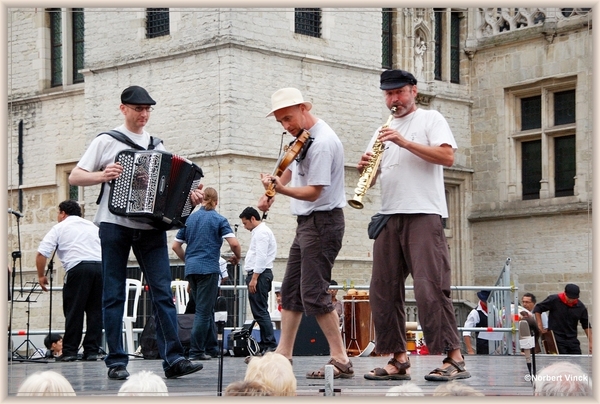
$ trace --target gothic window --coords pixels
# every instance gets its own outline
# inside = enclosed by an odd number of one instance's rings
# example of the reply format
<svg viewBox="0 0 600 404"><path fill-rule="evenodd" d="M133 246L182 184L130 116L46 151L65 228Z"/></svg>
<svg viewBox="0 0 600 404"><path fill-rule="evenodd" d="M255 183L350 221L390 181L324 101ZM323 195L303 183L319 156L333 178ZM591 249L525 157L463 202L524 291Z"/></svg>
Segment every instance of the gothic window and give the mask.
<svg viewBox="0 0 600 404"><path fill-rule="evenodd" d="M434 34L435 49L434 54L434 79L448 82L460 84L460 31L461 13L444 8L435 8L434 23L435 21Z"/></svg>
<svg viewBox="0 0 600 404"><path fill-rule="evenodd" d="M50 87L56 87L83 82L84 78L81 72L84 66L84 15L83 8L64 9L58 8L50 8L46 10L48 17L50 58L49 62L50 66Z"/></svg>
<svg viewBox="0 0 600 404"><path fill-rule="evenodd" d="M321 8L295 8L295 33L320 38L321 36Z"/></svg>
<svg viewBox="0 0 600 404"><path fill-rule="evenodd" d="M169 8L147 8L146 21L146 38L152 38L169 35L170 31Z"/></svg>
<svg viewBox="0 0 600 404"><path fill-rule="evenodd" d="M393 68L393 45L392 24L393 16L391 8L383 8L382 11L382 68L389 69Z"/></svg>
<svg viewBox="0 0 600 404"><path fill-rule="evenodd" d="M576 162L576 120L575 109L576 93L572 82L554 83L547 85L540 85L516 92L515 130L513 137L519 157L517 167L520 174L520 187L522 200L539 199L554 197L574 196L575 192Z"/></svg>

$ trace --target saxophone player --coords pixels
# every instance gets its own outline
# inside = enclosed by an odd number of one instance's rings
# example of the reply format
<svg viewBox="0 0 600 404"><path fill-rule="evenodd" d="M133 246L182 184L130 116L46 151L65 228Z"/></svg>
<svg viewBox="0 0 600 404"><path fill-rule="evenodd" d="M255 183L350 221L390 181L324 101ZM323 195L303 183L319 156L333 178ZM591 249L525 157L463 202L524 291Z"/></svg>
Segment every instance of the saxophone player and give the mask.
<svg viewBox="0 0 600 404"><path fill-rule="evenodd" d="M370 286L370 301L376 336L375 349L376 354L391 354L391 359L383 368L376 368L363 376L368 380L411 380L410 363L406 350L405 281L409 274L413 277L415 298L420 322L428 349L433 354L448 353L442 365L425 376L426 380L445 381L470 377L460 351L461 343L457 328L450 292L451 280L449 254L441 220L448 216L444 187L443 168L452 166L457 145L447 122L440 112L416 108L417 81L411 73L401 70L386 70L380 76L380 86L388 109L395 108L390 124L376 131L367 150L378 139L385 147L376 177L381 187L381 206L379 213L387 216L388 220L374 241L372 274ZM366 152L356 166L360 173L368 164L372 153Z"/></svg>

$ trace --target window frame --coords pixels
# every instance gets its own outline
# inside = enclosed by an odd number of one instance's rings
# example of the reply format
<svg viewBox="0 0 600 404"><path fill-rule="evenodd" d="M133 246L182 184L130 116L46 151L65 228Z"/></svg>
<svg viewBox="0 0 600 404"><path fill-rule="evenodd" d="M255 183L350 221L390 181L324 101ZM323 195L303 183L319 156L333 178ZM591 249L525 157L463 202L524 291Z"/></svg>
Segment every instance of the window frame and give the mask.
<svg viewBox="0 0 600 404"><path fill-rule="evenodd" d="M316 38L323 38L323 15L322 8L294 8L294 33L300 35ZM299 24L298 17L299 13L315 13L318 17L318 32L313 32L309 30L306 30L299 28Z"/></svg>
<svg viewBox="0 0 600 404"><path fill-rule="evenodd" d="M85 79L83 75L78 72L84 68L85 61L84 57L85 35L84 21L85 21L85 8L46 8L45 13L47 17L45 28L47 29L46 44L49 56L46 60L47 66L46 73L47 87L53 89L61 89L67 86L83 83ZM60 12L60 41L55 41L54 29L53 22L53 13ZM74 13L81 13L83 32L80 36L76 30L79 27L74 22ZM76 44L81 43L81 66L79 66L78 61L79 50ZM60 73L55 68L55 60L60 58ZM55 76L60 74L60 80Z"/></svg>
<svg viewBox="0 0 600 404"><path fill-rule="evenodd" d="M575 90L575 98L577 99L576 78L553 79L522 87L508 90L508 111L515 112L506 114L509 120L508 131L508 138L511 144L512 157L509 161L513 165L509 169L509 200L530 201L554 198L564 198L578 194L577 189L576 174L574 180L573 195L556 196L555 151L555 138L575 135L575 167L577 163L577 112L574 122L558 125L554 125L554 93L570 90ZM523 199L522 168L522 143L533 140L541 140L541 173L539 198L531 199ZM521 99L536 96L541 96L541 123L540 128L521 130Z"/></svg>
<svg viewBox="0 0 600 404"><path fill-rule="evenodd" d="M454 84L461 84L460 64L462 55L461 40L463 28L464 10L452 8L434 8L434 42L435 46L434 55L434 80L448 82Z"/></svg>

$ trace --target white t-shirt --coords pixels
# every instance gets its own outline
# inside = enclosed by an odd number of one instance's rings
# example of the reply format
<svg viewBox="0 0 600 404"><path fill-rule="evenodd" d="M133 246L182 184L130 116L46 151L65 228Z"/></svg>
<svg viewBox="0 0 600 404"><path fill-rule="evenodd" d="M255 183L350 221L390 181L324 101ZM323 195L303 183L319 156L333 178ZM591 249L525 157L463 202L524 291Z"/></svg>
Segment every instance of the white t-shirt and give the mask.
<svg viewBox="0 0 600 404"><path fill-rule="evenodd" d="M66 272L83 261L102 261L100 240L98 234L99 228L90 221L74 215L69 215L65 219L53 226L51 230L45 235L38 248L38 252L48 259L56 248L56 253Z"/></svg>
<svg viewBox="0 0 600 404"><path fill-rule="evenodd" d="M343 208L346 204L344 185L344 154L343 145L334 131L327 123L319 119L315 125L307 130L314 139L306 154L305 158L299 163L293 161L288 168L293 174L289 185L293 187L324 185L322 191L318 199L313 202L291 198L290 206L292 215L308 215L315 211L329 211L335 208Z"/></svg>
<svg viewBox="0 0 600 404"><path fill-rule="evenodd" d="M409 214L421 213L438 214L444 218L448 217L444 186L443 165L430 163L391 142L384 142L385 147L379 169L381 170L377 180L381 187L382 206L380 212L384 214L394 214L398 213ZM389 127L399 131L408 140L433 147L448 143L455 151L457 147L456 142L446 120L438 111L417 109L416 111L402 118L394 118ZM379 128L373 136L367 150L370 150L379 133Z"/></svg>
<svg viewBox="0 0 600 404"><path fill-rule="evenodd" d="M94 172L102 170L109 164L114 162L116 156L121 150L132 149L128 145L115 139L109 135L104 135L95 137L76 166L88 172ZM153 229L153 227L149 224L133 220L123 216L118 216L111 213L108 208L108 200L110 192L110 185L107 183L103 183L104 190L101 201L94 219L94 223L98 225L102 222L106 222L137 229ZM141 134L136 134L126 129L125 124L114 129L123 133L136 143L146 149L150 141L150 134L145 131ZM165 151L162 143L155 147L155 149Z"/></svg>

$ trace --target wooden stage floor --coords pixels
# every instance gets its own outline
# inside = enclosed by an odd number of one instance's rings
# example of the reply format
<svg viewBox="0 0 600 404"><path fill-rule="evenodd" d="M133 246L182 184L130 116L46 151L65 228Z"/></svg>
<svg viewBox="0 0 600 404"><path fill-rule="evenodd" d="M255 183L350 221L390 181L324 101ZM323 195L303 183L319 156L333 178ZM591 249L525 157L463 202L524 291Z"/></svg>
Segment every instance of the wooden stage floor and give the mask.
<svg viewBox="0 0 600 404"><path fill-rule="evenodd" d="M115 396L123 382L107 379L107 369L102 361L90 362L28 362L9 361L7 365L7 396L14 396L23 380L29 375L37 371L54 370L65 376L71 383L78 396ZM517 356L466 356L466 365L473 377L459 381L474 388L488 396L532 396L532 384L526 379L528 374L524 355ZM204 397L217 396L218 387L219 359L203 361L204 367L200 372L177 379L166 379L162 370L161 360L147 360L131 357L128 369L130 373L142 370L152 371L163 377L169 390L169 395L175 396ZM383 366L388 360L384 357L352 357L355 374L353 379L335 379L334 390L341 389L334 395L349 397L372 396L384 396L388 388L405 382L399 381L372 381L364 379L363 374L374 368ZM294 371L297 378L299 396L324 396L319 390L324 388L323 380L310 380L305 377L306 372L317 369L327 363L328 357L322 356L294 356ZM441 365L442 356L412 356L411 361L412 382L420 386L426 395L430 395L440 382L426 381L423 376L433 369ZM592 377L592 357L587 355L535 355L537 371L556 361L563 360L578 363ZM246 368L243 357L224 356L223 361L223 391L230 382L243 379Z"/></svg>

